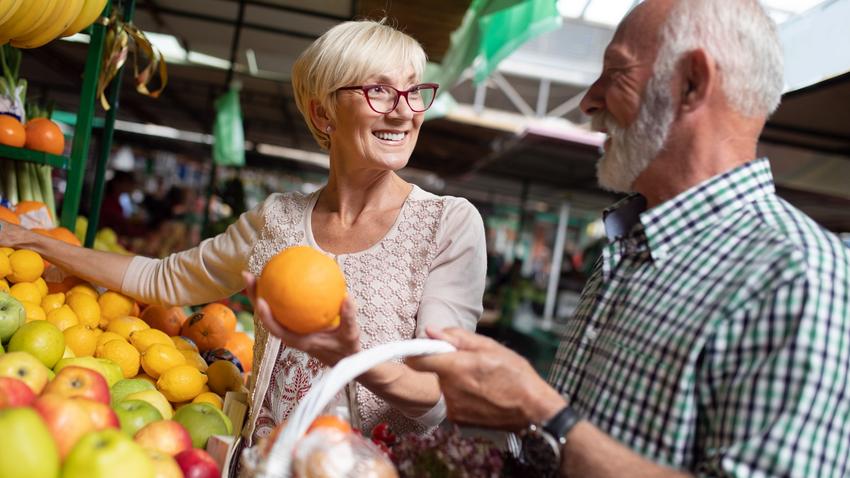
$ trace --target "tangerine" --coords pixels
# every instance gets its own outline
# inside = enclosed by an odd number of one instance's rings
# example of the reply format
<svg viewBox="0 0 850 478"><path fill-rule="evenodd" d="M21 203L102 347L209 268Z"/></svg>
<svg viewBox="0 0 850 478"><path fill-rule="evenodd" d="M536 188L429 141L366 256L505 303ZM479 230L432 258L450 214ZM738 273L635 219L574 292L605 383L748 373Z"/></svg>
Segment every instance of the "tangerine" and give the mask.
<svg viewBox="0 0 850 478"><path fill-rule="evenodd" d="M339 311L346 294L346 284L344 275L334 260L315 249L305 246L296 246L285 249L270 260L264 268L257 282L257 294L268 303L276 321L288 329L300 334L306 334L333 327L339 324Z"/></svg>
<svg viewBox="0 0 850 478"><path fill-rule="evenodd" d="M25 144L25 148L48 153L58 155L64 151L65 143L64 135L57 124L46 118L36 118L28 121L25 126L26 139Z"/></svg>
<svg viewBox="0 0 850 478"><path fill-rule="evenodd" d="M235 313L228 307L219 303L210 303L202 308L201 312L205 314L212 314L219 315L225 328L229 331L230 334L234 333L236 329L237 319Z"/></svg>
<svg viewBox="0 0 850 478"><path fill-rule="evenodd" d="M236 356L242 364L245 372L250 372L252 369L254 340L244 332L234 332L225 344L225 349L229 350L232 354Z"/></svg>
<svg viewBox="0 0 850 478"><path fill-rule="evenodd" d="M221 314L206 314L202 312L197 312L188 318L183 324L181 328L180 335L191 339L197 346L201 352L218 348L223 348L230 336L232 331Z"/></svg>
<svg viewBox="0 0 850 478"><path fill-rule="evenodd" d="M172 307L168 308L160 305L148 305L141 314L141 318L153 328L164 332L169 336L179 336L181 327L187 318L181 307Z"/></svg>
<svg viewBox="0 0 850 478"><path fill-rule="evenodd" d="M16 147L23 147L26 141L26 134L24 126L13 116L6 114L0 114L0 144Z"/></svg>

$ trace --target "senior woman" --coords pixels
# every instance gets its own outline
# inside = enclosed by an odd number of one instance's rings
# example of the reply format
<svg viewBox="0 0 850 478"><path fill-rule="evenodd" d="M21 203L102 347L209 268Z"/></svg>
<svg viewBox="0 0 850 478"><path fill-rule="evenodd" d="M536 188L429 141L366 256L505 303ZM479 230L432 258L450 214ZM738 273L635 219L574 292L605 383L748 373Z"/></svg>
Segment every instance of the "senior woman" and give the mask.
<svg viewBox="0 0 850 478"><path fill-rule="evenodd" d="M415 40L381 22L356 21L339 24L317 39L296 61L291 79L298 107L318 144L329 152L330 167L328 183L314 194L274 193L259 206L241 216L227 231L186 251L159 260L115 255L71 246L8 224L1 225L0 245L36 250L52 263L98 285L120 291L145 303L200 304L226 297L247 287L252 292L255 277L275 254L288 246L309 245L333 257L346 276L349 298L341 309L342 324L335 330L300 337L277 326L263 300L256 305L257 338L250 415L243 433L248 445L285 421L321 369L365 347L425 335L425 326L458 326L473 330L482 309L486 257L483 223L476 209L465 199L435 196L403 180L395 172L406 165L415 146L424 115L433 100L438 85L420 83L426 61L425 52ZM347 393L353 420L366 432L382 421L399 431L423 431L438 424L445 415L436 376L416 372L399 362L376 367L360 377Z"/></svg>

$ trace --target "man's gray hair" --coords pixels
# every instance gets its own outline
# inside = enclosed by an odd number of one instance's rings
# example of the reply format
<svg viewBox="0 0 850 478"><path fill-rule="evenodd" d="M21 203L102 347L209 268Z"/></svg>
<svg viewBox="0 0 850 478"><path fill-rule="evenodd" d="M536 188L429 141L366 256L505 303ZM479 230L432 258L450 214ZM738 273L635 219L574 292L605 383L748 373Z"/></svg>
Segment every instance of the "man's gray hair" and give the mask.
<svg viewBox="0 0 850 478"><path fill-rule="evenodd" d="M672 9L660 33L660 46L654 70L663 77L670 77L683 54L698 49L704 49L717 63L720 73L721 87L731 107L743 115L752 117L768 116L776 110L780 101L784 83L783 53L776 25L757 0L680 0Z"/></svg>

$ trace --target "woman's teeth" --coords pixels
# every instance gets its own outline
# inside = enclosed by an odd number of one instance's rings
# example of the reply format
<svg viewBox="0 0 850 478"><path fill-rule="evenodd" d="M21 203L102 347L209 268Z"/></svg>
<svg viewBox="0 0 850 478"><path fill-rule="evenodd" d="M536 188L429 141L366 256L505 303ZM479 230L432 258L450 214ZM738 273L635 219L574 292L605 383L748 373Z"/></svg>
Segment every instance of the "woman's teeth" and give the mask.
<svg viewBox="0 0 850 478"><path fill-rule="evenodd" d="M396 133L382 132L375 132L374 135L380 139L385 140L396 141L400 141L404 139L405 133L403 132Z"/></svg>

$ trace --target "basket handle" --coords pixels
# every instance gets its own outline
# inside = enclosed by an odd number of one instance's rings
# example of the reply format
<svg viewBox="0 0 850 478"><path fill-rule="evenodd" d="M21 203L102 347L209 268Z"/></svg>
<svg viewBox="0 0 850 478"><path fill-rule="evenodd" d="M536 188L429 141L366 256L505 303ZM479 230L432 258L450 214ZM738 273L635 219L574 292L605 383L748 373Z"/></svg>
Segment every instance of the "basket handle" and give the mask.
<svg viewBox="0 0 850 478"><path fill-rule="evenodd" d="M298 405L289 418L286 426L279 435L270 452L267 461L258 474L257 478L289 478L291 471L291 460L295 445L315 419L347 384L375 366L399 358L455 352L455 347L445 341L428 339L414 339L383 344L340 360L334 367L318 376L308 393Z"/></svg>

